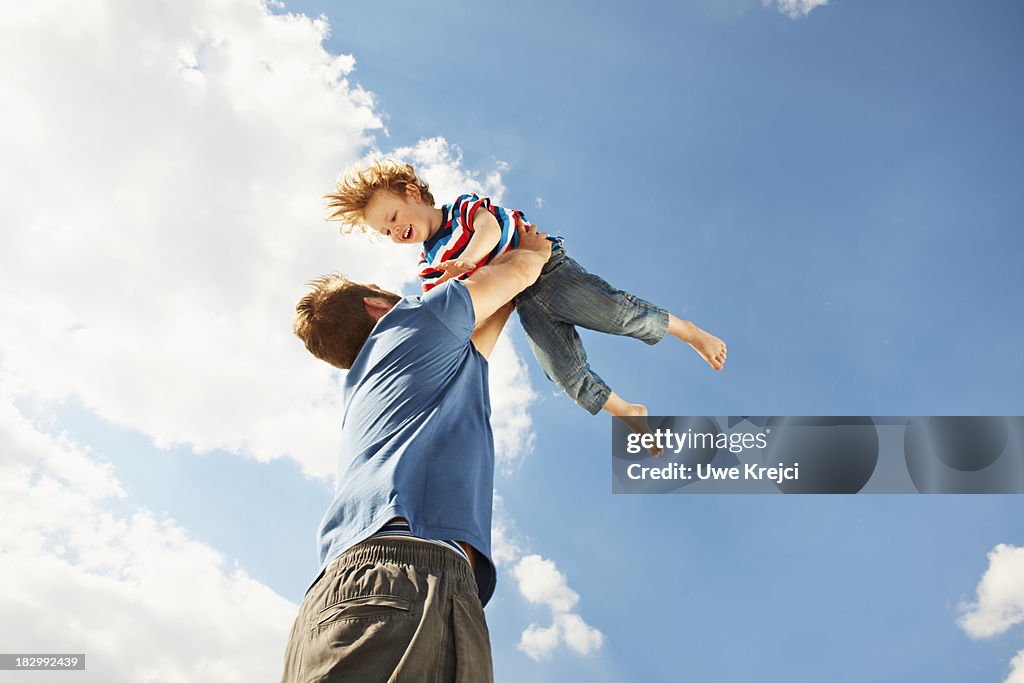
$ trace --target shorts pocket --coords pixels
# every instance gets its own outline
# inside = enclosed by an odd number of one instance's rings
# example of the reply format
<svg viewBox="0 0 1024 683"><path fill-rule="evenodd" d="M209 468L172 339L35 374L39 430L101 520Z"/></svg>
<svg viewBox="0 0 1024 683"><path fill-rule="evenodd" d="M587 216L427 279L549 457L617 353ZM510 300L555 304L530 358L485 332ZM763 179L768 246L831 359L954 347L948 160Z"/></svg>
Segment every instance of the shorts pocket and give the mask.
<svg viewBox="0 0 1024 683"><path fill-rule="evenodd" d="M411 600L385 595L368 595L343 599L320 610L315 619L314 628L320 628L341 621L356 619L378 618L406 614L410 612L412 604Z"/></svg>

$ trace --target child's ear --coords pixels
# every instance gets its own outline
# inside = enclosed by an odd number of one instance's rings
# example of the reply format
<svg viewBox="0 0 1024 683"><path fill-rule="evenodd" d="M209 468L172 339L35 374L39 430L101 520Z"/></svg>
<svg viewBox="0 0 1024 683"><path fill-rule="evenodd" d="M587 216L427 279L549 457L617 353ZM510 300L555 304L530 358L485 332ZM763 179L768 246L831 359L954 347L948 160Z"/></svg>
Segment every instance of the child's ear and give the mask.
<svg viewBox="0 0 1024 683"><path fill-rule="evenodd" d="M412 183L408 183L406 186L406 195L409 200L415 202L419 202L422 200L420 191L416 185Z"/></svg>

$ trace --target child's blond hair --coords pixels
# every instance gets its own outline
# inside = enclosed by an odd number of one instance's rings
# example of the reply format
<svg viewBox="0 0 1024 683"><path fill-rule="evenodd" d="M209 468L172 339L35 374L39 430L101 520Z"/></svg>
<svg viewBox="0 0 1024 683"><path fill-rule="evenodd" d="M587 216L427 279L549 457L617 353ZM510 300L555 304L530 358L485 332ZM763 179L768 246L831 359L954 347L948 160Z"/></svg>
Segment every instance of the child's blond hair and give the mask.
<svg viewBox="0 0 1024 683"><path fill-rule="evenodd" d="M389 159L375 160L368 168L349 168L336 183L336 191L322 197L328 200L328 208L333 210L327 220L340 222L340 232L349 233L357 230L365 232L366 228L364 211L366 206L375 192L381 189L404 197L407 186L412 185L418 189L423 203L433 207L434 199L425 181L418 177L411 165Z"/></svg>

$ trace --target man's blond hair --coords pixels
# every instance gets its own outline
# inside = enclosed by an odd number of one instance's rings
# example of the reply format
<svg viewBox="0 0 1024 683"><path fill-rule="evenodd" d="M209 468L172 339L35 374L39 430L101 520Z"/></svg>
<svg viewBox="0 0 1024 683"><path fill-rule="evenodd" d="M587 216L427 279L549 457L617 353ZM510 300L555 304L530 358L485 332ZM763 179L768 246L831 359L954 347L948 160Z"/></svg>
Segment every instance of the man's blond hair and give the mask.
<svg viewBox="0 0 1024 683"><path fill-rule="evenodd" d="M332 211L327 220L340 222L340 232L366 231L365 212L366 206L375 192L382 189L400 196L404 196L409 185L415 186L419 191L423 204L434 207L434 197L429 191L428 184L418 176L412 166L392 159L375 160L368 168L349 168L336 183L336 191L323 196L328 200L328 209Z"/></svg>

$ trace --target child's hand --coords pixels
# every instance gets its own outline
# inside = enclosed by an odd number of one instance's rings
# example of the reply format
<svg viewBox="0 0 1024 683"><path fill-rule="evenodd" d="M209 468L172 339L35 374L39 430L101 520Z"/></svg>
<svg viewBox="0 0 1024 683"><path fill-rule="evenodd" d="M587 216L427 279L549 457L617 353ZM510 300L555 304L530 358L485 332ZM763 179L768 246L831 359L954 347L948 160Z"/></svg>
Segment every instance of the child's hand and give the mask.
<svg viewBox="0 0 1024 683"><path fill-rule="evenodd" d="M470 272L474 269L474 264L468 261L459 259L454 259L438 263L438 268L446 272L437 280L438 284Z"/></svg>

